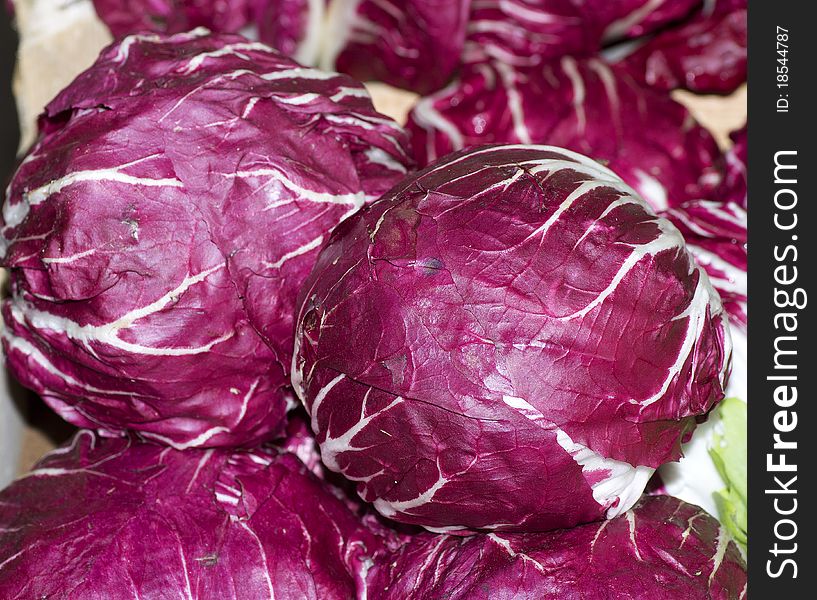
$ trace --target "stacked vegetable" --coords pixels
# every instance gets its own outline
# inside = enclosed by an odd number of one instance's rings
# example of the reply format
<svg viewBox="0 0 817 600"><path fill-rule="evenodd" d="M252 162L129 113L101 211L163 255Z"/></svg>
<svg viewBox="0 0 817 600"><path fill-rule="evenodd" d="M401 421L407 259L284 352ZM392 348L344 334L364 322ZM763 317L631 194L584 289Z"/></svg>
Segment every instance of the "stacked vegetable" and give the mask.
<svg viewBox="0 0 817 600"><path fill-rule="evenodd" d="M3 307L8 362L24 381L68 420L80 426L133 430L176 447L251 445L281 432L290 395L288 382L295 297L327 232L339 221L388 189L410 167L404 131L374 111L364 88L350 78L302 68L264 45L235 36L212 37L199 30L172 38L132 37L104 51L97 62L49 105L41 121L42 137L15 175L4 209L3 243L6 266L12 270L12 295Z"/></svg>
<svg viewBox="0 0 817 600"><path fill-rule="evenodd" d="M685 248L681 234L666 220L658 217L616 175L583 156L552 147L506 145L454 154L405 180L382 199L345 221L329 240L302 291L292 380L309 413L326 465L358 483L359 493L385 516L439 530L480 529L540 532L617 515L634 505L655 467L679 457L681 441L723 395L730 344L720 300Z"/></svg>
<svg viewBox="0 0 817 600"><path fill-rule="evenodd" d="M682 456L682 446L728 391L734 321L745 327L745 168L739 148L724 158L713 138L665 93L668 88L727 91L740 80L740 41L693 53L679 40L740 27L741 3L603 2L436 2L101 2L95 5L116 33L158 28L121 39L45 108L38 142L22 162L2 205L2 261L11 273L11 295L3 302L3 343L11 370L67 420L85 429L0 494L0 596L250 598L652 598L743 598L746 593L745 563L726 528L706 512L677 498L641 495L655 470ZM177 32L199 24L230 32L250 25L285 53L432 94L416 104L406 131L374 110L364 86L348 76L301 66L267 46L230 33ZM745 479L739 468L740 403L728 402L717 435L716 465L728 485L717 498L728 531L745 543ZM619 42L615 59L597 54Z"/></svg>

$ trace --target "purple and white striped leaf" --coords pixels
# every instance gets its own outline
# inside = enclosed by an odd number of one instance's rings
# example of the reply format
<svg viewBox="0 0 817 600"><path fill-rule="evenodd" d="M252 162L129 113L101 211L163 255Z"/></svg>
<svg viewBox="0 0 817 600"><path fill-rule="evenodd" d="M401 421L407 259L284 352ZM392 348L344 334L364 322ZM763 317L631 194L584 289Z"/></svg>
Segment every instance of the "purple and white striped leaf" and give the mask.
<svg viewBox="0 0 817 600"><path fill-rule="evenodd" d="M486 529L502 531L543 531L621 514L637 500L655 467L680 456L680 444L722 396L729 362L729 338L720 298L685 248L680 232L667 220L659 217L612 172L587 158L559 148L521 145L487 147L453 155L407 179L382 199L336 228L300 294L292 384L306 405L325 465L357 483L360 495L387 517L435 530Z"/></svg>
<svg viewBox="0 0 817 600"><path fill-rule="evenodd" d="M730 333L733 349L730 377L725 392L728 397L747 400L748 361L747 330L747 212L738 203L697 200L669 209L661 214L674 223L683 234L689 251L708 274L712 284L721 297L730 321ZM722 425L718 412L697 429L692 437L683 447L684 455L679 462L666 464L658 472L667 492L700 505L714 514L719 514L714 495L726 487L710 456L710 449ZM739 154L740 150L737 146L732 152Z"/></svg>

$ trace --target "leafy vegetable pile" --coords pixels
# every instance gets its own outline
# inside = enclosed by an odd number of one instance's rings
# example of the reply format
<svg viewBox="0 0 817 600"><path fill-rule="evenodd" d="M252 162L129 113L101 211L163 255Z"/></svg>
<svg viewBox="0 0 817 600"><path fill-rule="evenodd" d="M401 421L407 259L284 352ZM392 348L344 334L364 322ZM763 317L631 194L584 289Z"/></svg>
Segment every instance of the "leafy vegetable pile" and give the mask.
<svg viewBox="0 0 817 600"><path fill-rule="evenodd" d="M605 51L638 81L661 90L682 88L703 93L729 93L746 80L746 0L474 0L236 0L93 0L99 15L115 35L144 31L176 33L201 25L218 32L242 32L258 38L299 61L346 73L363 80L374 79L424 94L438 90L453 80L461 66L495 61L515 67L536 67L565 55L591 57Z"/></svg>
<svg viewBox="0 0 817 600"><path fill-rule="evenodd" d="M120 38L44 109L38 141L19 165L2 206L0 256L11 277L11 294L3 302L3 345L11 372L81 431L0 493L0 597L289 599L660 598L735 600L746 597L745 345L746 307L746 129L736 132L728 153L667 93L673 89L727 93L745 79L745 1L379 0L95 0L100 16ZM287 57L422 92L405 129L375 111L365 88L350 76L304 66ZM679 497L643 494L649 486Z"/></svg>
<svg viewBox="0 0 817 600"><path fill-rule="evenodd" d="M65 446L47 455L31 472L0 493L0 592L3 598L158 598L182 596L190 598L362 598L383 599L531 597L603 597L611 587L627 598L656 598L656 580L662 591L680 599L736 598L745 593L746 579L741 556L715 519L696 507L670 497L645 497L631 510L611 520L550 533L483 534L466 537L420 533L397 533L370 519L359 517L337 497L338 490L314 477L294 455L274 448L239 451L220 449L177 451L131 437L105 438L83 429Z"/></svg>

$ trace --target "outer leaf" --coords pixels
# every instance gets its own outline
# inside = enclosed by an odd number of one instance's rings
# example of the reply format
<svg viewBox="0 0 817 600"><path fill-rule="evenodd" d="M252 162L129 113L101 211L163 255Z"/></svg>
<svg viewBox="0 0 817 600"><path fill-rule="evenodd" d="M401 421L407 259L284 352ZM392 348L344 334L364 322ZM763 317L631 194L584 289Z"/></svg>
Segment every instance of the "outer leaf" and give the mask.
<svg viewBox="0 0 817 600"><path fill-rule="evenodd" d="M714 518L697 507L670 497L644 497L629 511L612 520L544 534L483 534L465 538L424 534L415 536L386 561L380 561L368 575L371 600L419 600L427 598L445 598L449 600L481 600L532 598L547 600L605 598L652 600L671 598L675 600L738 600L746 597L746 566L736 546Z"/></svg>
<svg viewBox="0 0 817 600"><path fill-rule="evenodd" d="M242 600L260 598L330 600L356 597L372 560L386 551L381 540L366 530L361 522L327 486L315 478L294 455L264 448L246 452L214 449L179 451L131 438L102 438L84 429L66 446L51 452L29 473L0 493L0 597L9 600L50 597L72 600L92 598L170 598Z"/></svg>

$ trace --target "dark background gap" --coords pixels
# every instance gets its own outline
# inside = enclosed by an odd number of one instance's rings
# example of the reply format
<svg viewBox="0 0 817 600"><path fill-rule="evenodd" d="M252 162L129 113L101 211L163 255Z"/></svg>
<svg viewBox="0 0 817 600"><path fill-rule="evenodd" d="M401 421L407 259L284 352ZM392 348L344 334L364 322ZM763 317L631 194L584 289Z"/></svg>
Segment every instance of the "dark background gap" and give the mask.
<svg viewBox="0 0 817 600"><path fill-rule="evenodd" d="M12 93L11 84L17 45L17 36L11 24L12 19L5 6L0 6L0 180L3 192L14 167L15 157L19 139L19 131L16 108Z"/></svg>

